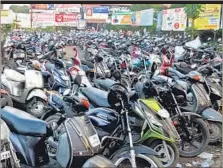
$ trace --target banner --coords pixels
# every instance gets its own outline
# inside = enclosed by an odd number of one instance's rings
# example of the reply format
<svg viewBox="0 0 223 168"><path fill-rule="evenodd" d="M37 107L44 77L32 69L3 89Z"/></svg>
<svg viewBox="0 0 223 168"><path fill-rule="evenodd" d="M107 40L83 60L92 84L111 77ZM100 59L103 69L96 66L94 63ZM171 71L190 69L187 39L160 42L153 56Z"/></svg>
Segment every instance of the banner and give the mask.
<svg viewBox="0 0 223 168"><path fill-rule="evenodd" d="M47 10L53 10L54 8L54 4L33 4L32 7L32 9L36 9Z"/></svg>
<svg viewBox="0 0 223 168"><path fill-rule="evenodd" d="M159 12L157 15L157 29L158 31L161 30L162 24L162 12Z"/></svg>
<svg viewBox="0 0 223 168"><path fill-rule="evenodd" d="M104 7L106 6L102 7L93 7L93 13L104 13L108 14L109 12L109 7Z"/></svg>
<svg viewBox="0 0 223 168"><path fill-rule="evenodd" d="M33 13L32 16L32 21L37 22L37 21L40 22L47 22L51 21L54 22L54 14L50 13Z"/></svg>
<svg viewBox="0 0 223 168"><path fill-rule="evenodd" d="M65 12L76 13L80 13L81 4L55 4L55 11L58 12Z"/></svg>
<svg viewBox="0 0 223 168"><path fill-rule="evenodd" d="M137 25L142 26L149 26L153 25L153 21L154 9L149 9L147 10L143 10L138 12L138 18L139 22L138 20L139 24ZM137 21L137 16L136 18L136 23Z"/></svg>
<svg viewBox="0 0 223 168"><path fill-rule="evenodd" d="M79 21L78 19L77 29L85 29L86 25L86 21L84 19L80 19Z"/></svg>
<svg viewBox="0 0 223 168"><path fill-rule="evenodd" d="M54 26L54 14L50 13L33 13L32 16L32 27L41 27Z"/></svg>
<svg viewBox="0 0 223 168"><path fill-rule="evenodd" d="M114 13L112 16L112 24L115 25L124 25L141 26L148 26L153 25L153 18L154 10L152 9L147 9L149 10L145 10L134 12L122 12Z"/></svg>
<svg viewBox="0 0 223 168"><path fill-rule="evenodd" d="M88 23L106 23L108 19L108 15L107 10L108 12L108 7L86 7L85 10L84 17Z"/></svg>
<svg viewBox="0 0 223 168"><path fill-rule="evenodd" d="M200 13L199 18L198 18L194 21L194 25L197 30L210 30L210 29L214 30L218 30L220 28L221 8L221 4L205 4L205 7L204 12Z"/></svg>
<svg viewBox="0 0 223 168"><path fill-rule="evenodd" d="M77 26L77 22L80 18L81 17L80 14L75 13L73 14L55 14L55 25L58 26L68 26L75 27Z"/></svg>
<svg viewBox="0 0 223 168"><path fill-rule="evenodd" d="M114 13L112 16L112 25L132 25L132 21L131 17L134 12L122 12L118 13ZM134 22L134 19L133 20Z"/></svg>
<svg viewBox="0 0 223 168"><path fill-rule="evenodd" d="M6 17L10 16L9 15L9 11L7 10L1 10L1 16Z"/></svg>
<svg viewBox="0 0 223 168"><path fill-rule="evenodd" d="M186 28L187 19L186 15L184 11L184 8L174 8L176 9L171 9L163 10L162 13L162 30L167 31L184 31Z"/></svg>
<svg viewBox="0 0 223 168"><path fill-rule="evenodd" d="M55 22L77 22L77 20L78 20L80 16L77 14L55 14Z"/></svg>
<svg viewBox="0 0 223 168"><path fill-rule="evenodd" d="M22 13L17 13L16 16L17 16L17 20L21 21L19 23L19 24L21 28L30 28L31 26L31 22L30 18L31 20L31 15L30 14Z"/></svg>
<svg viewBox="0 0 223 168"><path fill-rule="evenodd" d="M12 13L11 15L9 10L1 10L1 24L12 24L13 22L13 18Z"/></svg>

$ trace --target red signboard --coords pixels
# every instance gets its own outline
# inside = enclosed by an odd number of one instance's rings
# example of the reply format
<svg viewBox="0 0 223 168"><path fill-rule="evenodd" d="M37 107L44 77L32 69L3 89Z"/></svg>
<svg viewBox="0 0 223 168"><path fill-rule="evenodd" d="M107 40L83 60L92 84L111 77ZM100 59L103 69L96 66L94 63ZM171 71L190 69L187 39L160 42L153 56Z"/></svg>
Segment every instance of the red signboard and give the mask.
<svg viewBox="0 0 223 168"><path fill-rule="evenodd" d="M79 16L77 15L79 14L55 14L55 22L77 22Z"/></svg>

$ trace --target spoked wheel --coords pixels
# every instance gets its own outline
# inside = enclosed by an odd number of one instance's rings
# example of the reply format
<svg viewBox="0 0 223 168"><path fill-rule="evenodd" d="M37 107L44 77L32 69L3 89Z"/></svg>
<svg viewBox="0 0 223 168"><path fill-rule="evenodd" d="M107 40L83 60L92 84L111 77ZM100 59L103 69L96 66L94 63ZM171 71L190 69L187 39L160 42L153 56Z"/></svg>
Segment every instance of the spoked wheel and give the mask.
<svg viewBox="0 0 223 168"><path fill-rule="evenodd" d="M178 164L179 156L179 152L177 146L176 147L175 143L171 143L166 141L166 146L168 151L165 150L165 148L161 140L156 140L152 142L153 143L148 146L150 147L156 152L157 152L160 157L159 158L159 159L162 163L164 168L165 167L176 167L177 162ZM168 157L167 152L168 152L168 153L170 157L170 158Z"/></svg>
<svg viewBox="0 0 223 168"><path fill-rule="evenodd" d="M192 119L187 119L186 126L188 129L190 136L190 137L187 136L184 129L180 128L177 128L178 132L181 137L180 147L179 151L181 156L186 157L194 157L202 153L206 148L209 142L210 136L209 131L207 127L205 122L202 119L198 118L190 118Z"/></svg>
<svg viewBox="0 0 223 168"><path fill-rule="evenodd" d="M32 100L27 103L27 112L37 117L38 118L43 117L41 116L45 113L44 108L46 106L46 102L42 99L38 98L33 98Z"/></svg>
<svg viewBox="0 0 223 168"><path fill-rule="evenodd" d="M222 125L221 123L211 122L209 120L208 125L210 135L210 139L209 143L212 144L217 143L220 139L221 141L222 135Z"/></svg>
<svg viewBox="0 0 223 168"><path fill-rule="evenodd" d="M159 159L154 156L147 156L142 154L138 154L134 157L136 157L136 166L139 168L159 168L163 167L162 163L159 160ZM132 168L132 165L130 159L126 157L120 157L119 159L115 161L113 160L114 165L118 168Z"/></svg>

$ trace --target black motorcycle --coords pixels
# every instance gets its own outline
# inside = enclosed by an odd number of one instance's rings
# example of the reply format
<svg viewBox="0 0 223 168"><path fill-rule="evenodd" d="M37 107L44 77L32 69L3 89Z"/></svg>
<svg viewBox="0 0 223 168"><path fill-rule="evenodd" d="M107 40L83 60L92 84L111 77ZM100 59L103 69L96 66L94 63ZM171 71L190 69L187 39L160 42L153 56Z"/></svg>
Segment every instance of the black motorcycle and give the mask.
<svg viewBox="0 0 223 168"><path fill-rule="evenodd" d="M194 157L198 155L204 151L207 146L209 142L210 134L205 122L203 121L201 116L198 114L186 111L183 112L180 108L177 99L185 99L185 93L181 88L179 89L177 84L175 85L171 85L165 80L157 79L156 80L154 76L153 79L148 80L144 84L143 90L145 97L156 97L157 99L162 105L169 112L173 122L181 138L180 147L179 151L181 156L188 157Z"/></svg>
<svg viewBox="0 0 223 168"><path fill-rule="evenodd" d="M108 101L110 105L117 109L116 111L110 109L102 108L97 108L90 110L84 113L88 116L95 127L98 133L99 137L101 141L101 151L100 153L107 157L111 159L116 166L119 167L129 163L124 161L129 160L131 165L134 167L139 166L139 167L147 165L153 167L162 167L162 163L155 157L156 153L148 147L142 145L134 144L133 146L132 134L129 123L129 114L130 109L126 108L130 106L126 104L127 99L123 100L116 97L116 95L118 92L115 87L121 88L125 92L120 93L126 96L127 90L122 86L114 85L111 89L108 95ZM60 101L66 108L66 110L75 111L71 109L76 107L71 103L76 101L72 97L68 98L67 96L64 100L57 95L51 95L49 103L54 106L54 112L50 111L48 117L44 119L51 125L58 121L58 116L60 116L62 112L59 107ZM118 103L113 101L119 101L119 106L117 107ZM102 122L97 122L100 118ZM98 120L94 120L97 116ZM75 83L81 83L80 81L78 82Z"/></svg>

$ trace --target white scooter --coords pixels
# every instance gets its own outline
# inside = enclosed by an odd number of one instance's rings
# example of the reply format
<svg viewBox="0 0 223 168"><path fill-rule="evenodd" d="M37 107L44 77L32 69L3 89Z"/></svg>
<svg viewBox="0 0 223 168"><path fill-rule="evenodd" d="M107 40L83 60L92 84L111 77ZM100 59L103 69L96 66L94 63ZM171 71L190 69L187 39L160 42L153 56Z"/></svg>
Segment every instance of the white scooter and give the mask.
<svg viewBox="0 0 223 168"><path fill-rule="evenodd" d="M24 106L25 104L26 111L31 114L39 118L44 114L44 105L45 107L47 101L47 97L44 91L43 92L44 84L42 76L42 75L39 71L33 70L29 70L25 69L24 71L24 75L15 70L6 68L8 69L3 70L1 77L1 81L4 89L8 91L9 94L14 102Z"/></svg>

